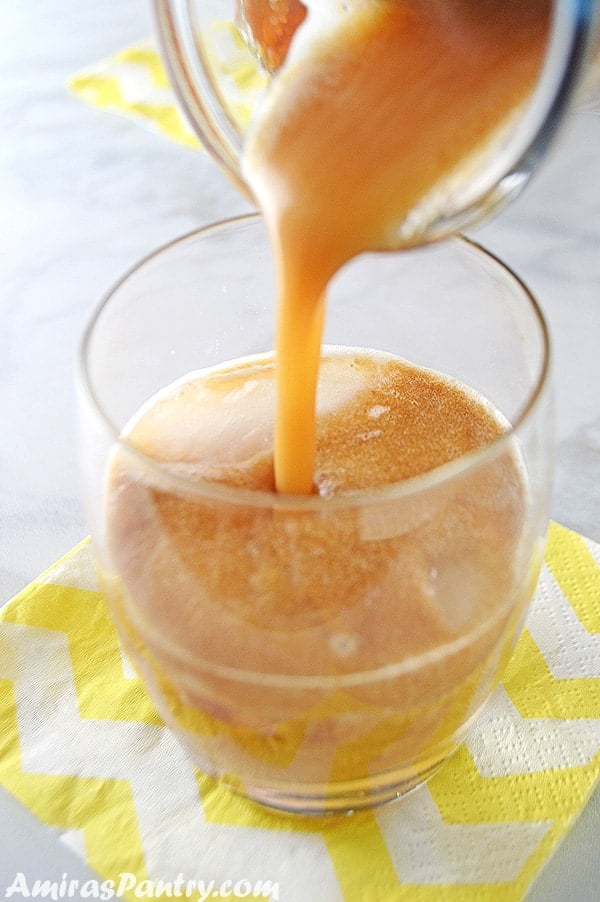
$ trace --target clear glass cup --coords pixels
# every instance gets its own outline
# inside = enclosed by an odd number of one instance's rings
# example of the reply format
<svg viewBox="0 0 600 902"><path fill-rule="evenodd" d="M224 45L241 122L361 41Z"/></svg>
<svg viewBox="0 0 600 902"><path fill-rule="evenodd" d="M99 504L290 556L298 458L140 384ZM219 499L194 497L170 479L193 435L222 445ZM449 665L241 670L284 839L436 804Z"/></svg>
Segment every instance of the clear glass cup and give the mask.
<svg viewBox="0 0 600 902"><path fill-rule="evenodd" d="M296 812L348 811L396 798L428 778L458 747L497 683L516 640L536 584L547 527L553 452L548 333L534 297L514 274L482 248L463 239L401 254L370 254L353 261L330 285L325 345L387 352L452 376L487 398L511 425L505 434L485 447L404 482L333 497L292 497L212 483L135 447L123 431L150 397L189 373L270 351L273 346L274 274L262 219L252 215L206 228L167 245L138 264L105 296L85 333L79 371L85 497L99 574L122 642L166 723L176 732L198 766L241 793L268 805ZM266 617L261 612L264 579L281 586L280 605ZM232 541L230 529L243 520L249 542ZM113 505L116 472L130 474ZM319 590L307 615L306 581ZM360 667L350 653L358 642Z"/></svg>
<svg viewBox="0 0 600 902"><path fill-rule="evenodd" d="M572 106L600 77L600 0L550 0L551 28L539 81L501 142L469 167L467 179L461 178L444 197L437 198L429 213L421 212L414 222L400 222L393 243L395 247L412 246L455 234L490 216L520 194L540 162ZM190 124L212 156L242 192L253 200L240 166L246 130L254 110L271 85L272 72L259 63L248 23L252 8L281 19L283 29L298 0L164 0L152 0L157 36L173 89ZM515 0L499 0L498 7Z"/></svg>

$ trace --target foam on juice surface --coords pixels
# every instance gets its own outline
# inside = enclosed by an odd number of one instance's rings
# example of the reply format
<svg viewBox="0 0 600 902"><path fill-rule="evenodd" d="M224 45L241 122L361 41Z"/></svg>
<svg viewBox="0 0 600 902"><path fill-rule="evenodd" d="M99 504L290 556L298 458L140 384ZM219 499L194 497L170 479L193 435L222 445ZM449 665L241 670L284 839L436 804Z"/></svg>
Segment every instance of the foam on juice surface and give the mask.
<svg viewBox="0 0 600 902"><path fill-rule="evenodd" d="M315 490L323 496L393 484L430 470L490 442L510 425L485 398L448 376L410 364L386 352L330 347L323 348L316 402L316 449ZM123 435L147 456L176 468L181 475L231 484L247 483L249 488L273 490L272 476L276 406L276 365L273 353L241 359L187 375L149 400L128 424Z"/></svg>
<svg viewBox="0 0 600 902"><path fill-rule="evenodd" d="M125 430L137 447L150 457L176 466L179 473L237 485L255 480L251 487L273 490L273 440L275 409L275 362L272 354L248 358L189 375L168 387L144 405ZM316 410L317 417L325 418L350 404L357 394L369 388L369 373L359 366L348 366L343 354L327 356L323 363ZM262 473L260 484L256 484L257 467Z"/></svg>

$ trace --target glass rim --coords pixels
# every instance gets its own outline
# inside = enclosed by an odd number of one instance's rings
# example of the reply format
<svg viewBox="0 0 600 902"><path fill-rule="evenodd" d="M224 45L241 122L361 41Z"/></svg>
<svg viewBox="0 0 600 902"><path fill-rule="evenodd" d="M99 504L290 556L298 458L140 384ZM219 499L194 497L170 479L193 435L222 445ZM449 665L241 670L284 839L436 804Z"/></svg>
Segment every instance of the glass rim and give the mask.
<svg viewBox="0 0 600 902"><path fill-rule="evenodd" d="M186 233L154 249L128 268L122 276L105 291L89 318L81 339L76 367L76 380L78 391L110 437L112 445L122 449L148 471L157 475L164 485L165 478L175 488L189 496L208 497L232 504L267 508L285 506L286 510L295 511L356 507L414 496L481 466L492 460L509 446L532 417L548 386L551 366L551 343L547 322L535 297L525 282L499 257L474 240L459 234L440 243L445 246L456 245L469 248L493 263L518 287L533 313L539 329L542 345L542 358L537 377L518 415L505 431L490 443L416 476L374 488L348 491L332 497L317 495L290 495L226 485L197 478L191 479L174 472L170 465L150 457L133 447L114 423L98 398L89 369L91 345L99 320L121 287L147 265L188 241L201 239L217 232L262 221L260 213L254 212L218 221ZM380 251L376 253L414 254L426 252L437 244L401 250Z"/></svg>

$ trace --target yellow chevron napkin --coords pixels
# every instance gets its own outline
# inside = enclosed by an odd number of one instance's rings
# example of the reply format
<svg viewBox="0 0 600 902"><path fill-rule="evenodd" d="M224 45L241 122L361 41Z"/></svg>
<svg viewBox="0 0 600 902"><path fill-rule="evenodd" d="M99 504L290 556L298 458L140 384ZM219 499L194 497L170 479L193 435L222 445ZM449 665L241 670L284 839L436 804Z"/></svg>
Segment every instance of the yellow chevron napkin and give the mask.
<svg viewBox="0 0 600 902"><path fill-rule="evenodd" d="M398 802L346 818L314 819L278 815L233 795L191 765L170 732L161 723L148 696L123 657L102 595L98 592L88 542L82 543L5 607L0 618L0 782L96 871L99 877L74 897L125 898L258 898L296 902L321 899L331 902L522 900L530 884L584 806L600 775L600 547L559 525L551 525L545 563L534 602L504 678L466 743L429 783ZM55 889L56 898L68 898L68 875Z"/></svg>
<svg viewBox="0 0 600 902"><path fill-rule="evenodd" d="M178 107L159 54L152 42L146 41L126 48L111 58L96 63L70 79L69 87L78 98L99 108L127 116L177 142L192 147L200 147L199 141ZM220 89L232 115L242 131L247 124L252 111L267 83L267 77L231 22L213 23L205 36L211 69L217 78Z"/></svg>

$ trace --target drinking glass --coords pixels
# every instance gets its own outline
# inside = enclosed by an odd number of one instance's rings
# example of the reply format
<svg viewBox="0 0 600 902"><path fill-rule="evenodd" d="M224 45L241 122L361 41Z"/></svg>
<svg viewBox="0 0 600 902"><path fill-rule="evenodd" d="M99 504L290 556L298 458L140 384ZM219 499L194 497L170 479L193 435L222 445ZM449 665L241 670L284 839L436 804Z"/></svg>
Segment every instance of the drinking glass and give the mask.
<svg viewBox="0 0 600 902"><path fill-rule="evenodd" d="M476 244L462 238L401 254L371 253L351 262L331 283L324 347L335 352L390 354L452 377L492 404L507 429L491 443L402 482L332 496L290 496L211 482L166 454L142 451L127 428L156 394L193 373L272 352L274 273L262 219L253 215L210 226L166 245L137 265L104 297L84 335L79 366L83 473L87 511L101 583L124 648L160 712L198 766L238 792L272 807L307 813L350 811L396 798L424 781L456 750L498 682L523 623L541 565L548 514L552 466L552 414L547 326L531 293L513 272ZM190 409L185 433L192 448L205 440ZM169 421L158 418L156 447L169 447Z"/></svg>

